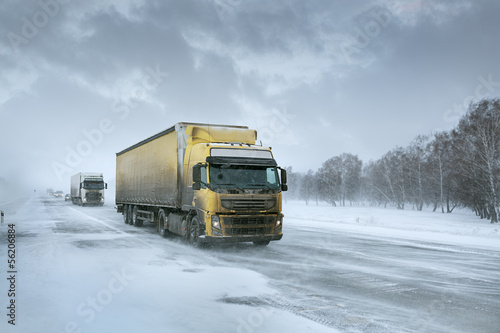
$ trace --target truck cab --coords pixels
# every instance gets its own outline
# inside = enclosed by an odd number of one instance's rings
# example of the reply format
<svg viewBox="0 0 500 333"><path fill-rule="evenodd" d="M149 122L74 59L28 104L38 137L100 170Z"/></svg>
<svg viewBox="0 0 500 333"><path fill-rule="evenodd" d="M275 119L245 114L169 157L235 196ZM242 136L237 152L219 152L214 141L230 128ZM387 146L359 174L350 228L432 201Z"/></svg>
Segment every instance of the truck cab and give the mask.
<svg viewBox="0 0 500 333"><path fill-rule="evenodd" d="M272 153L271 148L254 145L252 141L233 143L199 143L192 146L190 154L185 156L190 160L186 163L186 182L193 182L189 185L188 198L192 194L192 205L196 210L198 220L191 224L191 228L198 228L191 237L198 237L200 242L241 242L250 241L260 245L267 245L270 241L281 239L283 235L282 230L283 217L282 210L282 191L287 191L286 178L286 171L278 167Z"/></svg>
<svg viewBox="0 0 500 333"><path fill-rule="evenodd" d="M104 181L102 177L87 177L80 183L81 191L82 204L97 205L104 205L104 191L107 187L107 185Z"/></svg>
<svg viewBox="0 0 500 333"><path fill-rule="evenodd" d="M71 179L71 199L74 204L83 205L81 206L90 205L104 205L104 190L107 189L107 185L104 181L103 174L101 173L89 172L80 172L80 173L73 175Z"/></svg>

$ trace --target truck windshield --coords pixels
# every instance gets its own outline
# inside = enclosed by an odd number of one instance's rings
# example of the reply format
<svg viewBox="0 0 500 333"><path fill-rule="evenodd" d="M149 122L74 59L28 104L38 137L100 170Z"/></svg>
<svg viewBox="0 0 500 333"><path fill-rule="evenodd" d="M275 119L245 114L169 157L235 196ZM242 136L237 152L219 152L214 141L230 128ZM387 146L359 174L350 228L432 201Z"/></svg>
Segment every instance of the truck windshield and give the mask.
<svg viewBox="0 0 500 333"><path fill-rule="evenodd" d="M247 188L261 188L265 189L276 190L280 188L277 167L238 165L223 164L221 165L210 165L209 172L211 186L215 188L231 188L231 187L239 189Z"/></svg>
<svg viewBox="0 0 500 333"><path fill-rule="evenodd" d="M100 190L104 189L104 182L102 181L89 181L85 180L84 183L83 188L89 190Z"/></svg>

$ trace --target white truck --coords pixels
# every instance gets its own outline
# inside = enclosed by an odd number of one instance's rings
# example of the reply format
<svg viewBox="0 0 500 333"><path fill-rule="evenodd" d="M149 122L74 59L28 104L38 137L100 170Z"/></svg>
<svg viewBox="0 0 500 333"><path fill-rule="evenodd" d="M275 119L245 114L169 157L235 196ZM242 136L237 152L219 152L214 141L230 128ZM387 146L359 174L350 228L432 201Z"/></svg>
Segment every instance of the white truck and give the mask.
<svg viewBox="0 0 500 333"><path fill-rule="evenodd" d="M70 192L72 203L83 206L88 205L98 205L102 206L104 203L104 189L107 189L107 185L104 181L102 173L88 172L81 172L76 174L71 177L71 190Z"/></svg>

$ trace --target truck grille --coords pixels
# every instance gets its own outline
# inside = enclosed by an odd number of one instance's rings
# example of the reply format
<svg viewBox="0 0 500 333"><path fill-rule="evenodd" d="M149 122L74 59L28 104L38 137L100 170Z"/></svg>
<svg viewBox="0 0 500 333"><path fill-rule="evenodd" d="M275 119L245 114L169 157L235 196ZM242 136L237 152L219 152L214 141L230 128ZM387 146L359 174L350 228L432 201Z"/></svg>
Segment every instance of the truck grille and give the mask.
<svg viewBox="0 0 500 333"><path fill-rule="evenodd" d="M99 202L101 200L102 194L98 192L90 192L86 193L86 198L88 202Z"/></svg>
<svg viewBox="0 0 500 333"><path fill-rule="evenodd" d="M270 229L268 228L232 228L228 234L233 235L263 235L271 233Z"/></svg>
<svg viewBox="0 0 500 333"><path fill-rule="evenodd" d="M268 234L272 233L273 225L274 227L275 220L273 216L248 216L244 217L224 217L224 223L226 227L226 235L255 235Z"/></svg>
<svg viewBox="0 0 500 333"><path fill-rule="evenodd" d="M260 211L267 210L272 208L276 205L276 201L273 197L273 199L221 199L221 203L224 208L232 210L247 210Z"/></svg>

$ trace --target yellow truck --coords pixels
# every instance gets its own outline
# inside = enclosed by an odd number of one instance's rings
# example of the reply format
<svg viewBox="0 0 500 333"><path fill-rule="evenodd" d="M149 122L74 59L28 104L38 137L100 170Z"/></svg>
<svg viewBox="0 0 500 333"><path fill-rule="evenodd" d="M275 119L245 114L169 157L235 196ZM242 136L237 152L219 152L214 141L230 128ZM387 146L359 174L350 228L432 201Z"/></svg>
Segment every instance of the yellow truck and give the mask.
<svg viewBox="0 0 500 333"><path fill-rule="evenodd" d="M140 227L144 222L155 223L157 231L163 238L173 233L179 235L194 245L223 242L252 242L257 245L267 245L271 241L282 239L283 216L282 211L282 192L287 190L286 171L277 165L270 147L256 145L257 132L245 126L212 125L182 122L175 125L116 154L116 199L117 211L123 214L124 222Z"/></svg>

